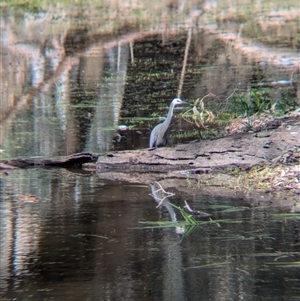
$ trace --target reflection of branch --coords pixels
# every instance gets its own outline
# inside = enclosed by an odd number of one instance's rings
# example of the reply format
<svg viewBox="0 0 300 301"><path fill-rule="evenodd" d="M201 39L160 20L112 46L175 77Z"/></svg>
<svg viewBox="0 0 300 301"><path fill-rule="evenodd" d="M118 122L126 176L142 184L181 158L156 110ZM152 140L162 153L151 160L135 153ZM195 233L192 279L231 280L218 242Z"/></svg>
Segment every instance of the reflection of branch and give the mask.
<svg viewBox="0 0 300 301"><path fill-rule="evenodd" d="M233 91L223 102L224 103L228 101L235 93L237 89L240 84L241 83L237 83ZM224 112L225 107L223 110Z"/></svg>
<svg viewBox="0 0 300 301"><path fill-rule="evenodd" d="M158 182L155 182L160 188L156 190L155 189L155 193L162 192L165 196L162 198L157 198L159 197L152 195L154 194L151 194L152 196L160 201L156 208L158 208L160 205L161 207L161 205L165 199L169 197L174 196L174 193L166 192Z"/></svg>
<svg viewBox="0 0 300 301"><path fill-rule="evenodd" d="M179 97L181 96L182 88L184 80L185 73L187 60L189 49L191 41L192 32L192 28L189 28L185 51L183 65L180 79L178 92L177 95Z"/></svg>
<svg viewBox="0 0 300 301"><path fill-rule="evenodd" d="M187 202L188 201L183 201L185 202L185 206L183 207L185 210L186 211L192 213L190 214L200 215L204 217L205 216L210 216L212 215L201 211L196 211L190 208L190 207Z"/></svg>
<svg viewBox="0 0 300 301"><path fill-rule="evenodd" d="M133 46L133 42L132 41L129 43L130 47L131 60L131 64L134 65L134 53Z"/></svg>

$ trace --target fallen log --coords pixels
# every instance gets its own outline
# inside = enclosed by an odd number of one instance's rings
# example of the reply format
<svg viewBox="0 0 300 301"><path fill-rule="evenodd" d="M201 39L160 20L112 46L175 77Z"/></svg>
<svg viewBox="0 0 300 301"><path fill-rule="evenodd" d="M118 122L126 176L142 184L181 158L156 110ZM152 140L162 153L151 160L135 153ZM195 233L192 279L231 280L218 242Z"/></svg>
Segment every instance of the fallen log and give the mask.
<svg viewBox="0 0 300 301"><path fill-rule="evenodd" d="M179 145L173 148L168 147L151 150L144 149L132 151L110 152L99 156L96 165L96 169L98 173L106 171L119 171L125 173L132 172L163 173L167 173L171 176L182 174L210 173L223 172L237 168L242 170L246 170L256 165L263 163L276 164L277 162L292 163L297 150L300 146L300 124L296 124L292 126L282 126L275 130L271 130L254 133L240 133L220 138L213 139L191 144Z"/></svg>
<svg viewBox="0 0 300 301"><path fill-rule="evenodd" d="M99 156L96 165L97 176L103 180L123 181L150 185L157 181L166 189L174 189L178 192L191 195L199 194L206 195L251 199L259 202L269 200L272 204L275 199L286 204L296 202L299 197L300 189L299 183L300 147L300 120L296 120L296 123L283 125L276 129L262 131L255 133L239 133L224 137L191 144L179 145L174 148L163 148L152 150L144 150L116 152L110 152ZM277 191L285 191L284 198L282 194L276 195ZM93 171L96 166L92 165Z"/></svg>
<svg viewBox="0 0 300 301"><path fill-rule="evenodd" d="M97 172L112 171L118 171L124 173L133 172L162 173L167 173L171 176L182 174L191 174L225 172L237 168L242 170L246 170L256 165L263 163L276 164L277 162L292 163L299 152L295 151L300 145L300 124L296 124L292 126L282 126L275 130L264 131L256 133L239 133L228 136L190 144L178 145L175 148L167 147L150 150L146 149L130 151L110 152L104 154L80 153L62 157L50 158L18 158L7 161L1 161L0 168L5 170L9 167L50 166L58 166L62 167L73 166L86 166L86 163L97 163L91 168L96 168Z"/></svg>
<svg viewBox="0 0 300 301"><path fill-rule="evenodd" d="M2 160L0 163L0 169L8 169L8 167L16 167L23 168L33 166L55 166L60 167L77 166L81 166L85 163L90 162L96 162L98 155L90 153L79 153L66 156L53 158L44 158L40 157L26 158L16 158L6 161Z"/></svg>

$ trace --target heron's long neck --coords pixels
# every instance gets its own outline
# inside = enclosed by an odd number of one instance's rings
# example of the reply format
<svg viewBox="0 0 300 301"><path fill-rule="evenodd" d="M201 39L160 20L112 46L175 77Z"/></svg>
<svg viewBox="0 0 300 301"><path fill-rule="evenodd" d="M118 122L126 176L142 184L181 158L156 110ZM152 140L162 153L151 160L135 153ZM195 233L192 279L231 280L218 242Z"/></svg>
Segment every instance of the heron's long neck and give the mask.
<svg viewBox="0 0 300 301"><path fill-rule="evenodd" d="M167 126L170 124L173 114L173 111L175 106L173 102L172 102L169 109L167 116L164 122Z"/></svg>

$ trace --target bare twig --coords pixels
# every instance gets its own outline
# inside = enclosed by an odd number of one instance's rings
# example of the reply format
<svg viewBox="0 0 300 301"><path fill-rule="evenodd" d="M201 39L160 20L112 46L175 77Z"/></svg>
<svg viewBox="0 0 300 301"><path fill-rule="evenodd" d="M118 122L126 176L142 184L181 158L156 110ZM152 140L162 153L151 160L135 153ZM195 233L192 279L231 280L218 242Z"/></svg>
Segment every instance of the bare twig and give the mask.
<svg viewBox="0 0 300 301"><path fill-rule="evenodd" d="M228 101L235 93L237 89L240 84L241 83L237 83L233 91L223 102L224 103Z"/></svg>
<svg viewBox="0 0 300 301"><path fill-rule="evenodd" d="M160 201L156 208L160 207L163 202L166 198L171 197L175 195L174 193L166 192L158 182L155 182L160 188L155 191L155 193L162 192L165 196L162 198L157 198L159 197L152 195L154 194L151 194L154 198L159 200Z"/></svg>

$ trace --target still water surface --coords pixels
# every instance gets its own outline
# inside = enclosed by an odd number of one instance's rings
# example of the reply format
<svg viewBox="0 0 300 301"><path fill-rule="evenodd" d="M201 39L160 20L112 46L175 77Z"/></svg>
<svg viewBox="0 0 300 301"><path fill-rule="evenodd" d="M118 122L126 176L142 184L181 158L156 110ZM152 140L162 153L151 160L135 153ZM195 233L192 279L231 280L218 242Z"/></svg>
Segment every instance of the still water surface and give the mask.
<svg viewBox="0 0 300 301"><path fill-rule="evenodd" d="M178 211L166 204L157 209L157 201L151 194L157 187L102 180L95 174L79 170L55 169L12 170L7 175L2 172L0 182L0 241L1 245L0 280L1 300L252 300L299 300L300 291L299 258L299 215L290 214L287 210L267 205L252 206L239 199L211 198L197 193L191 197L174 190L175 196L169 200L183 208L185 199L193 209L209 213L210 217L198 217L199 225L193 228L187 227ZM119 37L109 39L82 29L63 28L62 22L45 24L51 29L43 32L39 23L21 14L4 16L1 32L1 62L5 75L1 77L1 106L0 149L2 158L65 155L83 151L98 153L113 149L134 149L147 147L150 129L165 115L171 99L177 96L188 32L149 34ZM289 58L281 54L277 65L254 55L246 56L210 32L194 28L188 53L181 97L192 103L208 93L214 93L218 98L205 99L205 107L216 115L222 110L238 108L227 100L231 94L251 105L251 93L259 91L261 97L271 105L277 102L278 108L284 110L294 106L299 93L299 74ZM197 126L175 117L171 133L171 144L179 142L205 138ZM165 221L180 221L166 228ZM127 126L126 132L117 128L120 124ZM236 109L236 115L245 113ZM217 127L208 134L213 136Z"/></svg>
<svg viewBox="0 0 300 301"><path fill-rule="evenodd" d="M186 43L186 33L171 35L163 43L161 35L149 35L142 39L121 42L115 46L96 39L91 42L87 37L86 46L67 56L61 56L65 53L48 45L42 53L31 52L32 44L3 45L3 68L7 69L8 80L3 83L8 87L3 93L3 108L0 140L1 154L3 158L26 156L50 156L65 155L83 151L100 153L113 149L134 149L147 147L151 128L166 116L171 99L177 96L181 79ZM225 134L223 123L227 113L245 116L252 113L251 108L256 105L268 110L273 106L280 112L295 108L300 83L297 68L284 65L275 66L259 59L245 56L212 34L200 31L193 33L187 59L182 89L180 96L191 104L209 93L216 95L204 99L205 109L211 111L218 121L213 125L197 126L192 118L186 120L177 116L172 122L170 140L171 144ZM67 35L65 44L59 46L68 48L74 46L73 41ZM56 44L58 37L54 34L45 44ZM118 125L125 125L127 130L118 130ZM85 39L85 35L77 33L76 38ZM58 62L53 65L53 51Z"/></svg>
<svg viewBox="0 0 300 301"><path fill-rule="evenodd" d="M193 209L209 213L210 217L199 217L200 224L192 230L182 224L163 227L149 222L183 220L178 211L170 210L163 206L157 208L157 203L151 195L151 187L126 183L102 181L95 175L76 170L52 169L28 169L13 171L1 181L1 300L299 300L300 287L299 268L299 221L291 215L282 215L282 209L263 205L251 206L240 200L220 199L197 195L188 198L188 203ZM174 191L176 195L168 200L182 207L185 196Z"/></svg>

